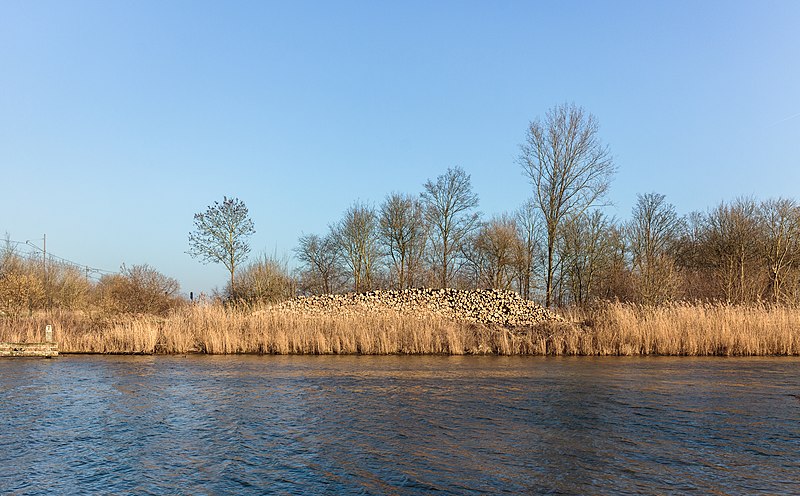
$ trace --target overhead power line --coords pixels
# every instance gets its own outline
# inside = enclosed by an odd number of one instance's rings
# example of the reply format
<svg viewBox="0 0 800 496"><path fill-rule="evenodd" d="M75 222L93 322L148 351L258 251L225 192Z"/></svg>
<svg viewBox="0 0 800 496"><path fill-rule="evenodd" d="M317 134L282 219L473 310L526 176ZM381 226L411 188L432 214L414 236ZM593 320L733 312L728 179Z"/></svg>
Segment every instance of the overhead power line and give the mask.
<svg viewBox="0 0 800 496"><path fill-rule="evenodd" d="M22 241L6 239L4 243L27 249L27 254L40 253L46 256L47 261L55 261L63 265L67 265L72 266L85 272L86 276L97 280L101 275L115 274L119 272L112 271L91 266L68 259L57 255L49 251L45 252L44 248L37 245L30 240Z"/></svg>

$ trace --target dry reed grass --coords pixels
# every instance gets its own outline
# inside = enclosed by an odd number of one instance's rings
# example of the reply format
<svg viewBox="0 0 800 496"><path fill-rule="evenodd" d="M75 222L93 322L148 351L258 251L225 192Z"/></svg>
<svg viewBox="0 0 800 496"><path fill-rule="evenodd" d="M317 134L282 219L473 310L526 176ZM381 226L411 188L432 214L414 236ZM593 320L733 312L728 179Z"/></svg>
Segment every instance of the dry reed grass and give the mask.
<svg viewBox="0 0 800 496"><path fill-rule="evenodd" d="M592 311L571 311L570 319L584 322L585 338L583 345L597 355L671 355L694 356L741 356L800 355L800 308L787 306L763 305L694 304L676 303L652 307L618 303L603 304Z"/></svg>
<svg viewBox="0 0 800 496"><path fill-rule="evenodd" d="M610 302L590 310L570 310L565 313L571 323L549 322L533 328L519 329L491 328L434 317L409 317L393 312L359 315L306 315L265 309L257 310L211 305L180 308L167 316L105 316L89 313L59 311L23 317L0 319L0 342L35 342L43 340L45 324L52 324L62 353L167 353L178 354L195 352L215 354L257 353L272 354L483 354L518 355L713 355L733 356L758 355L800 355L800 309L787 307L674 304L654 308Z"/></svg>

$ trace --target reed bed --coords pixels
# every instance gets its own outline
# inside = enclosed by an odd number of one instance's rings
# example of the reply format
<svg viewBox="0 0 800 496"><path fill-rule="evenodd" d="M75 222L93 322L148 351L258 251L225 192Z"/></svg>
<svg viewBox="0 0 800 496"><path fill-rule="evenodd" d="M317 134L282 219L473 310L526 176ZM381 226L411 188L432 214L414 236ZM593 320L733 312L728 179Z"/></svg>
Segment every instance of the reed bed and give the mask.
<svg viewBox="0 0 800 496"><path fill-rule="evenodd" d="M646 306L618 303L607 303L587 311L575 310L568 313L571 320L581 322L585 333L583 346L594 355L669 355L692 356L741 356L800 355L800 309L796 307L768 305L743 305L675 303L659 306Z"/></svg>
<svg viewBox="0 0 800 496"><path fill-rule="evenodd" d="M588 310L576 309L562 311L568 322L547 322L535 327L510 329L465 323L434 316L410 316L388 311L355 315L310 315L269 309L248 309L216 305L183 307L164 317L145 315L124 315L110 316L91 313L60 311L0 319L0 342L36 342L44 340L44 326L52 323L61 353L156 353L173 354L196 353L223 354L450 354L549 355L634 355L737 356L800 355L800 309L792 307L758 306L735 306L716 304L676 304L654 307L608 302Z"/></svg>

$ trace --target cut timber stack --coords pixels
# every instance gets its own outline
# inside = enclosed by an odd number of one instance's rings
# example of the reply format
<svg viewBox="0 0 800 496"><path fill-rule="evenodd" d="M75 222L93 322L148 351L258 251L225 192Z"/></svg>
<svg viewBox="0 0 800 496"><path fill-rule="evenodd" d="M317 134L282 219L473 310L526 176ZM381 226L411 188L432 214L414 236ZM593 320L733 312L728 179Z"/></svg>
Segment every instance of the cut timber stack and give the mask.
<svg viewBox="0 0 800 496"><path fill-rule="evenodd" d="M363 293L329 294L296 298L279 304L278 309L307 314L359 315L389 311L399 312L406 315L420 317L431 314L450 319L492 326L512 327L526 327L549 321L562 321L562 318L534 302L521 298L516 292L499 290L483 290L423 289L379 290Z"/></svg>

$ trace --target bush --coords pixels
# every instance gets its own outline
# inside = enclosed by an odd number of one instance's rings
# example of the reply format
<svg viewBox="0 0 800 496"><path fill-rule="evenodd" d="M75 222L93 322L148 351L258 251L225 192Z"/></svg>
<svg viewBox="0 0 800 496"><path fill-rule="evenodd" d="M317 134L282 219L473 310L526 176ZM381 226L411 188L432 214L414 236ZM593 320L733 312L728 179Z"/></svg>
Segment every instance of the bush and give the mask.
<svg viewBox="0 0 800 496"><path fill-rule="evenodd" d="M269 303L281 301L295 296L296 290L296 283L289 273L287 261L264 255L260 259L250 264L236 274L234 290L232 290L229 284L225 291L228 300L250 303Z"/></svg>
<svg viewBox="0 0 800 496"><path fill-rule="evenodd" d="M0 307L6 313L15 315L25 311L29 313L43 306L45 302L45 295L44 288L40 279L32 275L19 271L11 271L0 276Z"/></svg>
<svg viewBox="0 0 800 496"><path fill-rule="evenodd" d="M164 275L148 265L134 265L129 268L123 265L120 274L107 275L102 277L97 286L98 302L103 309L112 313L132 313L165 314L171 309L180 305L185 301L178 295L180 288L179 283L174 279Z"/></svg>

